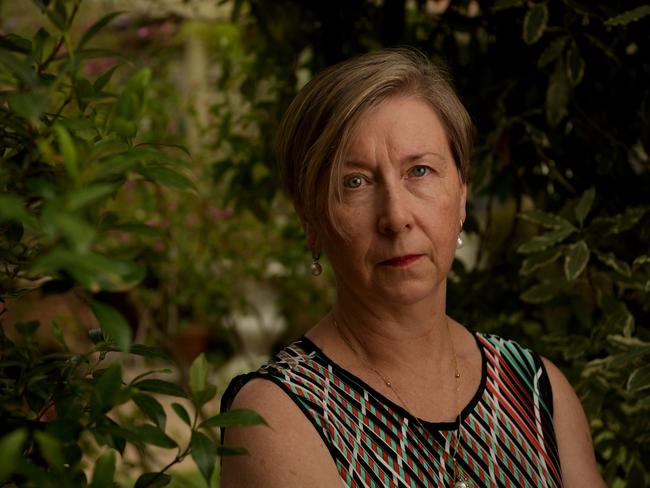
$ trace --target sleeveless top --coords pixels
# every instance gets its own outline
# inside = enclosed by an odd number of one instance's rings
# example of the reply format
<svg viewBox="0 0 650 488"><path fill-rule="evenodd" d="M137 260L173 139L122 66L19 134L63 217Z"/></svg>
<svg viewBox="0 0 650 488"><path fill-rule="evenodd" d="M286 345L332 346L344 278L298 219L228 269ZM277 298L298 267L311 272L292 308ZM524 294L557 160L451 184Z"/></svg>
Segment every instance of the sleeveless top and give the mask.
<svg viewBox="0 0 650 488"><path fill-rule="evenodd" d="M457 448L456 463L474 487L562 487L561 471L553 423L552 392L547 373L539 356L514 342L494 335L474 333L482 358L482 372L480 385L473 398L462 412L462 424L459 430L457 422L432 423L416 418L354 375L335 364L306 336L286 347L257 371L234 378L223 396L221 408L227 410L239 389L252 378L264 378L274 382L293 400L311 422L333 458L344 487L430 487L453 486L453 452Z"/></svg>

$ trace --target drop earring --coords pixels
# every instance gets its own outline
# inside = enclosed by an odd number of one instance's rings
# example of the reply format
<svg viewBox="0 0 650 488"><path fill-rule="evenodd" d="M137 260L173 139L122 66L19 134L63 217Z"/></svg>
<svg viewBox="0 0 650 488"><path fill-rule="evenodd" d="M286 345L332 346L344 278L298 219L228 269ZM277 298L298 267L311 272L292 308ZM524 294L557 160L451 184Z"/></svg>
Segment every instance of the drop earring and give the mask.
<svg viewBox="0 0 650 488"><path fill-rule="evenodd" d="M460 219L460 229L457 237L456 244L456 248L459 249L464 245L464 242L462 237L462 233L463 223L464 223L462 219Z"/></svg>
<svg viewBox="0 0 650 488"><path fill-rule="evenodd" d="M319 261L320 257L320 252L318 253L312 252L312 262L310 267L311 273L313 276L317 276L321 275L322 271L322 267Z"/></svg>

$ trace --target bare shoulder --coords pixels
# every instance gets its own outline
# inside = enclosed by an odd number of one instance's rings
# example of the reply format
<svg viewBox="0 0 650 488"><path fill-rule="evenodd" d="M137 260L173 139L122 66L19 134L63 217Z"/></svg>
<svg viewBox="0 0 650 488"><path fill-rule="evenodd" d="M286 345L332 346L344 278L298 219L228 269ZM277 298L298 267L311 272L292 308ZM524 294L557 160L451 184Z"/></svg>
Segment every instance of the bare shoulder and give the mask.
<svg viewBox="0 0 650 488"><path fill-rule="evenodd" d="M224 444L247 448L248 455L222 458L221 487L226 488L255 486L276 487L300 487L304 486L323 487L339 486L341 482L333 460L315 428L300 409L279 386L270 381L262 379L254 379L247 383L237 394L232 405L233 409L245 408L255 410L266 420L268 426L260 426L226 429Z"/></svg>
<svg viewBox="0 0 650 488"><path fill-rule="evenodd" d="M597 488L606 486L598 471L588 422L580 401L569 382L559 369L548 359L542 358L543 362L548 374L553 394L553 418L557 439L564 485L569 488L587 486Z"/></svg>

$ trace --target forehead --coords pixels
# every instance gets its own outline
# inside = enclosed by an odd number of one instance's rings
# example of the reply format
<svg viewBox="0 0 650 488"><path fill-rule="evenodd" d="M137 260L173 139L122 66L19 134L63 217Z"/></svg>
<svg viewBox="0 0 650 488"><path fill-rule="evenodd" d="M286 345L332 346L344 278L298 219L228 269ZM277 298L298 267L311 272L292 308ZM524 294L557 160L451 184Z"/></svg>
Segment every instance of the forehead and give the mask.
<svg viewBox="0 0 650 488"><path fill-rule="evenodd" d="M439 154L446 158L450 153L446 132L438 116L429 103L416 96L400 96L387 99L369 110L361 116L352 131L348 146L345 152L344 162L373 157L383 153L401 156L409 154L419 154L430 153Z"/></svg>

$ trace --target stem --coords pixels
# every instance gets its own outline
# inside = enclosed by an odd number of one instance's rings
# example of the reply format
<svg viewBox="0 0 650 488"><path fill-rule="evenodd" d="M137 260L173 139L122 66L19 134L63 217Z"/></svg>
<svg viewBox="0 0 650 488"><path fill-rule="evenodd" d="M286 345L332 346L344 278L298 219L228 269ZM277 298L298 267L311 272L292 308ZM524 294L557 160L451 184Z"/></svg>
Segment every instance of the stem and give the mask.
<svg viewBox="0 0 650 488"><path fill-rule="evenodd" d="M53 116L50 121L51 122L47 125L50 127L58 120L61 115L61 114L64 109L72 100L73 93L72 86L71 89L70 93L61 106Z"/></svg>
<svg viewBox="0 0 650 488"><path fill-rule="evenodd" d="M46 69L56 56L59 50L65 41L66 36L66 32L63 32L59 38L56 45L52 51L44 61L38 66L37 71L39 75ZM80 6L81 0L74 3L74 5L69 17L68 16L66 30L70 27L77 13Z"/></svg>
<svg viewBox="0 0 650 488"><path fill-rule="evenodd" d="M170 468L174 465L182 461L188 455L191 450L191 441L184 450L175 456L176 457L165 466L154 476L150 482L150 484L155 486L154 482L163 474Z"/></svg>

